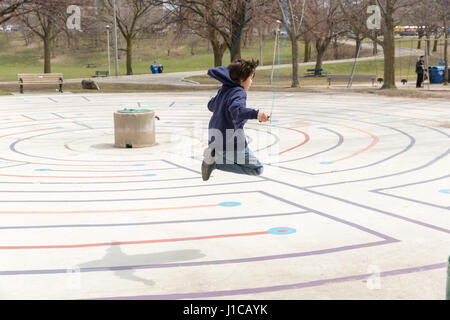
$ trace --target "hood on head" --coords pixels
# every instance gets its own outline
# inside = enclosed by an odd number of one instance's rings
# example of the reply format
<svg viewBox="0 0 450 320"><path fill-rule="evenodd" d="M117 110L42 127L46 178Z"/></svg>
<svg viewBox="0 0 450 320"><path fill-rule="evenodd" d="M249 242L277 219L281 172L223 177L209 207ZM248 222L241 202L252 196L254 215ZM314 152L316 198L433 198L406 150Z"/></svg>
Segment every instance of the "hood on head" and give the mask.
<svg viewBox="0 0 450 320"><path fill-rule="evenodd" d="M240 86L240 83L233 80L230 77L228 66L219 66L221 67L216 67L208 70L208 75L217 80L223 84L229 86Z"/></svg>

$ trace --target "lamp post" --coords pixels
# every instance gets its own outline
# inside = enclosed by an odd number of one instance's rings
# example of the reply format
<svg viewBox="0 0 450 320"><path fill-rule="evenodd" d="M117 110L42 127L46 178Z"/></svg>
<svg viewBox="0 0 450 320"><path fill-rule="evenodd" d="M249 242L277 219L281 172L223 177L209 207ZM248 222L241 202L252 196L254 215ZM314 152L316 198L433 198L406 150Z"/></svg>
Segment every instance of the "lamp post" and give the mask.
<svg viewBox="0 0 450 320"><path fill-rule="evenodd" d="M116 7L116 0L113 0L113 11L114 29L114 37L115 55L115 72L116 78L119 74L118 55L118 47L117 28Z"/></svg>
<svg viewBox="0 0 450 320"><path fill-rule="evenodd" d="M108 76L111 75L110 60L110 33L109 35L110 26L108 25L106 26L107 32L107 47L108 63Z"/></svg>

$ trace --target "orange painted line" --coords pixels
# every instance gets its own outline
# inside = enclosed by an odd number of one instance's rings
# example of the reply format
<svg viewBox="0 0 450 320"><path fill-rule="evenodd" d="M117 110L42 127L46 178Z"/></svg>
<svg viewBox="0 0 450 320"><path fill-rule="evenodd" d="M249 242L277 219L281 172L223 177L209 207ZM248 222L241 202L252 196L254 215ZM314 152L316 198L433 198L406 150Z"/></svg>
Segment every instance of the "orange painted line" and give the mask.
<svg viewBox="0 0 450 320"><path fill-rule="evenodd" d="M155 211L166 210L178 210L185 209L200 208L217 207L219 204L209 204L207 205L186 206L174 207L152 208L130 209L104 210L96 210L74 211L0 211L0 214L71 214L92 213L112 213L135 212Z"/></svg>
<svg viewBox="0 0 450 320"><path fill-rule="evenodd" d="M305 136L305 140L300 144L288 149L283 151L279 153L280 155L293 150L302 146L310 141L310 138L308 134L302 131L291 128L288 128L288 130L295 131L301 133Z"/></svg>
<svg viewBox="0 0 450 320"><path fill-rule="evenodd" d="M345 160L356 156L370 149L376 145L379 141L379 138L373 134L371 133L358 128L355 128L344 125L339 125L341 126L353 129L359 131L368 135L372 137L373 139L372 143L368 146L367 147L352 154L343 158L335 160L332 160L332 162L337 162Z"/></svg>
<svg viewBox="0 0 450 320"><path fill-rule="evenodd" d="M133 241L102 243L77 244L73 245L49 245L27 246L0 246L0 250L7 250L30 249L61 249L78 248L95 247L108 246L123 245L142 244L161 243L165 242L186 241L198 240L213 239L223 238L240 237L261 235L270 234L266 231L261 232L242 233L232 234L213 235L207 236L199 236L182 238L160 239L155 240Z"/></svg>
<svg viewBox="0 0 450 320"><path fill-rule="evenodd" d="M48 130L52 130L57 128L55 126L54 128L50 128L40 129L33 130L21 132L13 133L1 136L0 137L1 138L2 138L15 135L20 134L35 132L43 131Z"/></svg>

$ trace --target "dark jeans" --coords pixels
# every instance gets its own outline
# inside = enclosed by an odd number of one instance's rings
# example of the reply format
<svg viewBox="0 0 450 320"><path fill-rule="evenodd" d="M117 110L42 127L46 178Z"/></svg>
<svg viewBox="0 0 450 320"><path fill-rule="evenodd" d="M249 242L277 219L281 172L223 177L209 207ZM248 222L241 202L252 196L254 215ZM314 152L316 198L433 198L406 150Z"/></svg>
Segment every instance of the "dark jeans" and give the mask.
<svg viewBox="0 0 450 320"><path fill-rule="evenodd" d="M262 174L264 167L253 154L247 146L240 154L236 151L229 153L223 152L221 153L216 150L216 155L215 153L216 161L215 168L219 170L240 174L249 175L253 175L258 176ZM218 159L223 160L219 162Z"/></svg>
<svg viewBox="0 0 450 320"><path fill-rule="evenodd" d="M416 88L421 88L422 86L422 84L424 80L424 73L418 73L417 81L416 86Z"/></svg>

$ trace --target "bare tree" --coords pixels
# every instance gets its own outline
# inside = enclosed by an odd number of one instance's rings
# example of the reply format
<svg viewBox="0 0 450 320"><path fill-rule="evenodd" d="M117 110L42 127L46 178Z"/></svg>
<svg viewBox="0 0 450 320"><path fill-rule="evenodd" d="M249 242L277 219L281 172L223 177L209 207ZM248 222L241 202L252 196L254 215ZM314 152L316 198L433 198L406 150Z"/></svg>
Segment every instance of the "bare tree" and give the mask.
<svg viewBox="0 0 450 320"><path fill-rule="evenodd" d="M292 82L291 87L299 87L298 72L298 58L299 54L298 49L298 42L301 35L301 29L305 12L306 0L277 0L280 10L282 14L282 19L286 30L290 38L292 45Z"/></svg>
<svg viewBox="0 0 450 320"><path fill-rule="evenodd" d="M33 0L0 0L0 25L5 23L15 16L17 16L18 10L21 7L25 4L30 2Z"/></svg>
<svg viewBox="0 0 450 320"><path fill-rule="evenodd" d="M411 12L420 1L420 0L360 0L361 5L356 6L354 0L339 0L341 8L348 22L352 24L357 28L361 28L367 37L377 42L383 48L384 54L384 83L381 89L396 89L395 78L395 43L394 30L399 17L400 12L404 14L412 13ZM381 32L384 38L381 40L374 34L373 30L368 30L366 23L361 24L359 20L358 21L352 20L352 16L351 12L356 10L356 13L366 18L362 21L366 21L369 16L367 9L369 5L377 5L380 10L381 16Z"/></svg>
<svg viewBox="0 0 450 320"><path fill-rule="evenodd" d="M148 29L151 25L156 29L163 29L162 23L167 17L163 9L162 2L157 0L116 0L117 12L116 11L117 21L117 25L126 42L126 63L127 75L132 75L133 73L132 65L134 40L144 28ZM103 5L100 11L106 21L112 23L111 19L113 15L113 0L103 0Z"/></svg>
<svg viewBox="0 0 450 320"><path fill-rule="evenodd" d="M227 48L226 44L214 25L219 23L214 14L214 0L169 0L167 2L172 13L178 18L177 21L185 25L190 29L195 31L195 34L204 39L208 40L213 50L214 58L214 66L221 66L222 64L223 56Z"/></svg>
<svg viewBox="0 0 450 320"><path fill-rule="evenodd" d="M34 0L33 2L24 3L17 8L18 17L27 28L39 37L43 41L44 47L44 73L51 73L52 45L57 36L66 26L67 14L66 10L69 2L67 0L57 1Z"/></svg>
<svg viewBox="0 0 450 320"><path fill-rule="evenodd" d="M330 0L326 1L320 0L310 0L307 4L304 24L307 31L310 35L312 40L315 44L317 54L315 70L315 75L320 75L320 69L322 69L324 55L331 42L335 37L339 36L344 32L343 23L343 17L341 13L338 0Z"/></svg>

